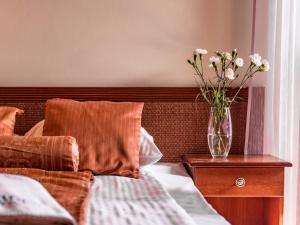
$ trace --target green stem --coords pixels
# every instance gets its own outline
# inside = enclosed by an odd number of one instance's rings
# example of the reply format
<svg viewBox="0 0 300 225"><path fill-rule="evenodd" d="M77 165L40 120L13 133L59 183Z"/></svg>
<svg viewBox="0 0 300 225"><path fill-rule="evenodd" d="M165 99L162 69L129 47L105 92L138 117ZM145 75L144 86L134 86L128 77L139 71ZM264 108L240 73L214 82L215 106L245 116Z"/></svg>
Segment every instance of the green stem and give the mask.
<svg viewBox="0 0 300 225"><path fill-rule="evenodd" d="M259 71L258 69L253 72L247 75L247 71L246 74L243 79L238 90L232 99L230 105L228 106L232 106L231 105L234 101L237 96L246 83L255 73ZM252 70L253 69L249 70L252 71Z"/></svg>

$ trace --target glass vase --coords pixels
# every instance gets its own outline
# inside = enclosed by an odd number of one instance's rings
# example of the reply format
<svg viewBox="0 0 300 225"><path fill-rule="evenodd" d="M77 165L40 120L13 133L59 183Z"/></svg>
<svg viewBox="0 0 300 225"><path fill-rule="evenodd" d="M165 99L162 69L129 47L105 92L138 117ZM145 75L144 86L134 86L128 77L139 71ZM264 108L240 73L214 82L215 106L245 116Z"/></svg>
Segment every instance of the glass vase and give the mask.
<svg viewBox="0 0 300 225"><path fill-rule="evenodd" d="M232 137L232 123L231 119L230 108L220 108L212 107L210 113L209 121L208 126L208 143L211 154L213 158L225 158L227 157L231 147Z"/></svg>

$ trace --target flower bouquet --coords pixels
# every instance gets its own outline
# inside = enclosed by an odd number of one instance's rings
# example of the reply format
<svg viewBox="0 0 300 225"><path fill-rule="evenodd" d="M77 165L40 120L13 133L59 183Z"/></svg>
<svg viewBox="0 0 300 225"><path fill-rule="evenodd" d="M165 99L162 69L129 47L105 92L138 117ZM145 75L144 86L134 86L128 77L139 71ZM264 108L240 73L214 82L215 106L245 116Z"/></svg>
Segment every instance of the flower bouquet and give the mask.
<svg viewBox="0 0 300 225"><path fill-rule="evenodd" d="M193 55L193 59L188 59L187 62L194 68L195 72L194 76L200 91L196 98L202 96L211 108L210 117L208 127L208 143L210 151L213 157L227 157L231 146L232 136L232 128L230 110L230 106L237 100L239 92L254 75L258 72L263 72L268 71L270 67L269 62L258 54L250 55L250 62L244 73L242 69L244 65L244 60L238 56L238 52L235 48L231 53L227 52L216 51L209 59L210 63L208 67L212 69L215 73L214 79L210 79L204 75L203 60L204 55L208 53L206 49L196 49ZM233 97L227 95L228 88L239 87Z"/></svg>

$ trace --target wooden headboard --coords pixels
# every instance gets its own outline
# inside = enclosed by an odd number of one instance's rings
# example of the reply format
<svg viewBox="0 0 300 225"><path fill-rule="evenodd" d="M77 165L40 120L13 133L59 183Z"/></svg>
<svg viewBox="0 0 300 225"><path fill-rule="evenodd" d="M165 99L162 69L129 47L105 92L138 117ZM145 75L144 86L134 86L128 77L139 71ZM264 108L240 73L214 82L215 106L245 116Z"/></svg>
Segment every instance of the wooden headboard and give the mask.
<svg viewBox="0 0 300 225"><path fill-rule="evenodd" d="M200 98L196 104L195 99L198 92L198 88L187 88L157 87L153 88L137 87L130 88L118 87L111 88L93 87L2 87L0 90L0 105L5 105L14 106L25 110L25 114L18 117L15 132L22 135L27 131L36 123L44 118L45 106L46 100L53 98L65 98L83 101L97 101L101 100L118 101L141 101L145 103L142 120L142 124L150 134L154 136L156 143L164 155L162 161L173 162L179 161L182 154L187 153L208 153L207 138L207 127L209 112L209 108L206 102ZM248 89L243 89L240 93L241 99L238 104L233 104L231 109L233 126L233 137L231 153L244 154L245 133L246 125ZM229 91L232 96L233 90Z"/></svg>

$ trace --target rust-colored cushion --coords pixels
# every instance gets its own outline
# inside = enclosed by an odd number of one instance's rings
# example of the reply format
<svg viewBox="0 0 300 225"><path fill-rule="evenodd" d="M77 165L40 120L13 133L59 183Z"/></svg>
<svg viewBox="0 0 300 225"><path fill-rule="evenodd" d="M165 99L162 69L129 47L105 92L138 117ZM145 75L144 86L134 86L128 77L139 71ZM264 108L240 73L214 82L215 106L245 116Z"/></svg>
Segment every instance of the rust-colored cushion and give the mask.
<svg viewBox="0 0 300 225"><path fill-rule="evenodd" d="M13 107L0 106L0 136L12 136L14 133L14 129L16 118L16 114L22 114L23 112L24 111L17 108Z"/></svg>
<svg viewBox="0 0 300 225"><path fill-rule="evenodd" d="M43 135L52 136L64 135L76 137L79 147L80 157L79 170L90 170L95 174L118 175L138 178L139 174L139 153L140 131L143 103L119 102L110 102L106 101L92 102L80 102L72 100L60 99L47 100L46 109L45 122L43 130Z"/></svg>
<svg viewBox="0 0 300 225"><path fill-rule="evenodd" d="M79 157L78 145L77 144L75 138L71 137L57 136L59 137L53 136L49 137L45 136L41 137L8 136L7 136L0 136L0 167L15 168L34 168L47 170L54 171L78 171Z"/></svg>

